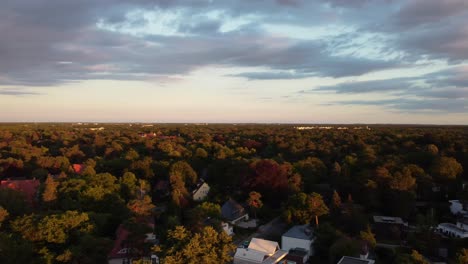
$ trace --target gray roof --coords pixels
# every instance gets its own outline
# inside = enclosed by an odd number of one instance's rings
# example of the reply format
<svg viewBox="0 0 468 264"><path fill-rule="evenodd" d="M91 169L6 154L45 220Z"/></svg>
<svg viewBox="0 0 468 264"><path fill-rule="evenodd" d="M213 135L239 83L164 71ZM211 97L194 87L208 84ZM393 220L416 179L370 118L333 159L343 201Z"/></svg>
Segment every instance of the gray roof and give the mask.
<svg viewBox="0 0 468 264"><path fill-rule="evenodd" d="M296 225L291 228L285 233L283 235L284 237L288 237L306 240L312 240L313 236L313 232L312 228L308 225Z"/></svg>
<svg viewBox="0 0 468 264"><path fill-rule="evenodd" d="M242 206L232 199L230 199L222 206L221 211L223 217L231 221L235 220L245 215L246 213L245 209Z"/></svg>
<svg viewBox="0 0 468 264"><path fill-rule="evenodd" d="M402 220L403 219L399 217L383 216L374 216L373 218L375 223L379 223L394 224L404 224L406 223Z"/></svg>
<svg viewBox="0 0 468 264"><path fill-rule="evenodd" d="M371 260L365 259L363 259L356 258L345 256L336 264L368 264L375 263Z"/></svg>

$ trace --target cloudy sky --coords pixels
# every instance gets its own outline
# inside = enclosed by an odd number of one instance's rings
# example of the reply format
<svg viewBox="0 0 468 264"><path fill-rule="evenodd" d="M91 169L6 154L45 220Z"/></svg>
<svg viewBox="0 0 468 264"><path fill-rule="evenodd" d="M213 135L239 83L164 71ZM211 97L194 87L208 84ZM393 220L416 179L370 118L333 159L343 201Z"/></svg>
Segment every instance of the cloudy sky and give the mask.
<svg viewBox="0 0 468 264"><path fill-rule="evenodd" d="M464 0L108 0L104 1L88 0L65 1L61 0L8 0L0 2L0 121L46 121L233 122L346 123L403 123L468 124L468 1Z"/></svg>

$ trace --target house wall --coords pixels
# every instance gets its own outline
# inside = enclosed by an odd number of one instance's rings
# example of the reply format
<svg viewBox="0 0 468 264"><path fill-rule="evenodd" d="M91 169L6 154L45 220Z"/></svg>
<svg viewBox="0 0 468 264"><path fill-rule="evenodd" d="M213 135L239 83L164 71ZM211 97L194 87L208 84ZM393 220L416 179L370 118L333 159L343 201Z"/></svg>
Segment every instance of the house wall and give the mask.
<svg viewBox="0 0 468 264"><path fill-rule="evenodd" d="M288 253L290 249L299 248L306 249L308 252L307 258L314 255L314 251L312 246L313 242L313 240L306 240L288 237L283 236L281 246L282 244L282 250L288 251Z"/></svg>
<svg viewBox="0 0 468 264"><path fill-rule="evenodd" d="M210 188L208 184L204 183L193 195L193 200L198 201L200 201L206 198L210 190Z"/></svg>

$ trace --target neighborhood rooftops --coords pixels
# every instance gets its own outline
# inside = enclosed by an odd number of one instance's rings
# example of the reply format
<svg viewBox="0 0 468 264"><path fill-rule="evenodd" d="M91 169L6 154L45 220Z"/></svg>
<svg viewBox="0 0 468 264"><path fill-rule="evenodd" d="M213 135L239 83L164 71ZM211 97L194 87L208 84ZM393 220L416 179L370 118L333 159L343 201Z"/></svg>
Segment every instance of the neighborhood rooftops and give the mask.
<svg viewBox="0 0 468 264"><path fill-rule="evenodd" d="M235 254L234 259L234 263L253 263L272 264L277 263L286 256L288 252L283 250L279 250L279 244L276 242L257 238L253 238L250 242L248 248L238 248Z"/></svg>
<svg viewBox="0 0 468 264"><path fill-rule="evenodd" d="M284 237L288 237L305 240L310 240L313 238L313 234L312 230L309 225L296 225L291 228L285 233L283 235Z"/></svg>
<svg viewBox="0 0 468 264"><path fill-rule="evenodd" d="M32 205L34 204L37 193L38 188L40 184L40 181L35 179L26 180L26 179L17 180L13 180L7 179L9 180L4 180L0 181L0 187L12 189L20 192L24 194L28 202Z"/></svg>

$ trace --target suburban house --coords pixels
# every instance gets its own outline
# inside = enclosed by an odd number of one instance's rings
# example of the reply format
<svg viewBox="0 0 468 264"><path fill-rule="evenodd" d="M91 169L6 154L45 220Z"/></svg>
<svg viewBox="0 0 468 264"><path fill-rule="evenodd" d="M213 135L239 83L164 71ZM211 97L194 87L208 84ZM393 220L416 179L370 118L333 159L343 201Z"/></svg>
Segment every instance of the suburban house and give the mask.
<svg viewBox="0 0 468 264"><path fill-rule="evenodd" d="M141 249L133 247L128 241L128 239L131 234L131 232L125 228L125 226L121 224L118 228L116 232L116 236L112 250L108 253L108 264L131 264L133 260L136 260L134 254L139 255L141 254ZM153 232L148 232L142 240L144 243L157 244L158 242ZM153 263L159 263L159 258L153 254L143 258ZM154 229L154 224L148 219L139 219L138 222L148 225L149 228Z"/></svg>
<svg viewBox="0 0 468 264"><path fill-rule="evenodd" d="M210 187L204 180L200 179L195 187L192 192L192 197L194 201L200 201L204 200L207 196L210 190Z"/></svg>
<svg viewBox="0 0 468 264"><path fill-rule="evenodd" d="M230 198L227 202L224 203L221 209L222 216L232 224L234 224L234 225L241 220L248 221L249 217L248 213L247 212L244 207L243 207L235 201L234 200Z"/></svg>
<svg viewBox="0 0 468 264"><path fill-rule="evenodd" d="M234 264L255 264L259 263L263 264L267 264L284 263L282 262L288 253L287 251L281 250L277 242L261 239L256 238L252 238L247 248L237 248L236 252L234 256Z"/></svg>
<svg viewBox="0 0 468 264"><path fill-rule="evenodd" d="M399 240L409 223L404 222L401 217L381 216L373 216L374 224L374 230L376 235L378 239L394 239Z"/></svg>
<svg viewBox="0 0 468 264"><path fill-rule="evenodd" d="M40 181L35 179L16 179L14 180L10 179L6 179L8 180L4 180L0 181L0 188L7 188L15 190L24 194L27 202L32 206L37 205L38 189L40 185Z"/></svg>
<svg viewBox="0 0 468 264"><path fill-rule="evenodd" d="M358 258L346 256L343 256L337 264L374 264L375 262L374 260L362 258Z"/></svg>
<svg viewBox="0 0 468 264"><path fill-rule="evenodd" d="M226 222L221 222L221 227L222 229L227 235L232 236L234 235L233 226Z"/></svg>
<svg viewBox="0 0 468 264"><path fill-rule="evenodd" d="M468 238L468 218L462 218L458 220L456 224L448 223L442 223L437 226L436 230L440 233L447 236L451 237L464 238Z"/></svg>
<svg viewBox="0 0 468 264"><path fill-rule="evenodd" d="M309 225L296 225L283 234L281 240L282 250L289 252L288 256L285 258L292 264L301 264L306 263L310 256L313 256L314 254L313 244L315 240L312 230Z"/></svg>

